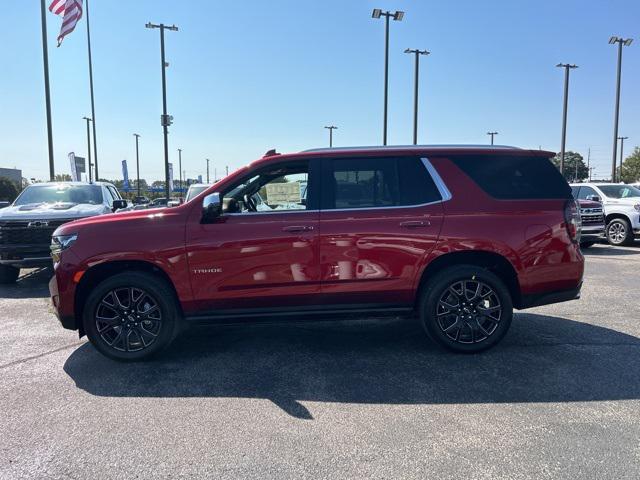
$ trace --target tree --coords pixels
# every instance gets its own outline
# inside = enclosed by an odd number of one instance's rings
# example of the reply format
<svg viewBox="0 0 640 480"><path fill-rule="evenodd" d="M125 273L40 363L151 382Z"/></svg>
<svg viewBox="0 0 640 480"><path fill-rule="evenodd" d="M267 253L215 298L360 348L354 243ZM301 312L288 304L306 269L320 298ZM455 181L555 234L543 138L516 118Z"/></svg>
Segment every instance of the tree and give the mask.
<svg viewBox="0 0 640 480"><path fill-rule="evenodd" d="M71 175L67 174L57 174L54 176L54 180L58 182L65 182L72 181L72 179Z"/></svg>
<svg viewBox="0 0 640 480"><path fill-rule="evenodd" d="M565 152L564 165L564 176L566 180L574 182L583 180L589 178L589 170L582 157L579 153L571 151ZM560 154L556 154L551 160L558 169L560 168Z"/></svg>
<svg viewBox="0 0 640 480"><path fill-rule="evenodd" d="M622 166L622 180L626 183L632 183L640 181L640 147L635 147L633 153L624 159Z"/></svg>
<svg viewBox="0 0 640 480"><path fill-rule="evenodd" d="M0 201L6 201L13 202L17 196L19 192L15 184L9 179L5 177L0 177Z"/></svg>

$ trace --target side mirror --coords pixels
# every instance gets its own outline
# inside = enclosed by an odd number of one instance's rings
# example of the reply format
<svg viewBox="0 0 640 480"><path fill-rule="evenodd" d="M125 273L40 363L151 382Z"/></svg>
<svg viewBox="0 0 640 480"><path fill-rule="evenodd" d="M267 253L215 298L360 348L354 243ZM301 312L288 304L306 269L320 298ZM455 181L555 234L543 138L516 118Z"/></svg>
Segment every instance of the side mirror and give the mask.
<svg viewBox="0 0 640 480"><path fill-rule="evenodd" d="M589 195L591 196L587 196L586 199L591 201L600 202L601 200L601 198L597 195Z"/></svg>
<svg viewBox="0 0 640 480"><path fill-rule="evenodd" d="M210 222L221 215L222 211L222 206L220 197L220 193L212 193L204 197L203 201L202 216L202 221L205 223Z"/></svg>
<svg viewBox="0 0 640 480"><path fill-rule="evenodd" d="M128 206L128 202L125 200L121 199L117 199L113 201L112 209L114 212L120 209L124 209Z"/></svg>

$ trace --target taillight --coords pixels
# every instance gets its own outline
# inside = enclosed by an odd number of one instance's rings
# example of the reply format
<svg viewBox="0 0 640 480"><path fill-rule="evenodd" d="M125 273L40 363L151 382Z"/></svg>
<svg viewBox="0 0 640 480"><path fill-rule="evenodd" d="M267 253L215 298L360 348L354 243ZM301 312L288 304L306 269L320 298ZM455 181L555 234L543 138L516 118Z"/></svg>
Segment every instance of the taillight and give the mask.
<svg viewBox="0 0 640 480"><path fill-rule="evenodd" d="M564 213L565 219L565 224L568 234L570 238L573 242L578 243L581 231L581 219L578 208L576 200L568 200L565 205Z"/></svg>

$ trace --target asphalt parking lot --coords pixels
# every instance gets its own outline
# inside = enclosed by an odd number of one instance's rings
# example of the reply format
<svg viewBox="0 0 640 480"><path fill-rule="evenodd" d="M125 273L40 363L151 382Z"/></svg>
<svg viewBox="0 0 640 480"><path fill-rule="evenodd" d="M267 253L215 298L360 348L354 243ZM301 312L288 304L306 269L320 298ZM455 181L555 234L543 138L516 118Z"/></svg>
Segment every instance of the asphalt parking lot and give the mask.
<svg viewBox="0 0 640 480"><path fill-rule="evenodd" d="M444 352L425 340L415 323L393 320L333 324L320 322L273 325L202 328L185 333L162 358L143 364L117 364L99 355L85 340L59 326L49 306L47 283L51 271L28 271L14 287L0 287L0 478L348 478L640 478L640 307L637 300L640 266L640 246L619 248L597 245L588 251L582 300L519 312L506 339L496 349L478 356L464 356Z"/></svg>

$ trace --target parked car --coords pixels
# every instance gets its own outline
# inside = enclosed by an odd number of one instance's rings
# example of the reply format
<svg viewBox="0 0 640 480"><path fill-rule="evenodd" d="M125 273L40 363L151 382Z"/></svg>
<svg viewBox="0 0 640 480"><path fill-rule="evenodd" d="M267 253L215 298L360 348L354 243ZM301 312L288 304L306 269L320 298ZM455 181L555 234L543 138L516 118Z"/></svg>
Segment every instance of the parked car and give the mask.
<svg viewBox="0 0 640 480"><path fill-rule="evenodd" d="M362 147L311 150L294 154L266 156L222 180L191 201L163 213L139 211L72 222L56 229L52 244L55 275L49 284L53 304L63 327L85 333L98 351L113 359L127 361L144 359L166 348L183 325L251 318L281 319L307 317L386 315L417 317L427 333L437 344L459 352L478 352L496 345L508 331L514 310L579 298L585 262L578 245L580 216L568 184L549 160L554 153L510 147ZM258 210L254 196L271 182L308 182L306 201L295 210Z"/></svg>
<svg viewBox="0 0 640 480"><path fill-rule="evenodd" d="M40 183L29 185L23 190L10 207L0 210L0 283L4 284L16 282L21 268L48 266L52 265L50 254L51 235L56 228L69 221L113 212L127 206L127 202L122 199L117 189L111 183L58 182L54 183Z"/></svg>
<svg viewBox="0 0 640 480"><path fill-rule="evenodd" d="M611 245L629 245L633 243L635 236L640 235L640 189L627 184L603 183L583 183L581 184L572 184L572 189L579 188L575 198L581 199L601 201L604 207L605 219L605 235Z"/></svg>
<svg viewBox="0 0 640 480"><path fill-rule="evenodd" d="M172 197L168 199L165 197L161 197L163 198L158 198L153 200L149 205L149 208L155 208L173 206L180 204L180 200L177 198Z"/></svg>
<svg viewBox="0 0 640 480"><path fill-rule="evenodd" d="M132 203L134 205L146 205L150 203L151 202L149 198L145 196L137 196L133 198Z"/></svg>
<svg viewBox="0 0 640 480"><path fill-rule="evenodd" d="M588 248L604 237L605 231L604 209L600 201L581 199L576 199L580 188L577 186L572 186L572 192L574 197L578 203L580 211L581 223L581 227L580 244L581 248Z"/></svg>
<svg viewBox="0 0 640 480"><path fill-rule="evenodd" d="M212 185L213 184L209 184L198 183L194 184L191 184L188 189L185 198L185 202L189 201L204 191Z"/></svg>

